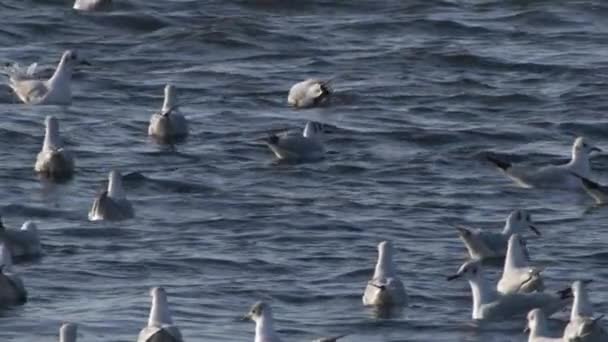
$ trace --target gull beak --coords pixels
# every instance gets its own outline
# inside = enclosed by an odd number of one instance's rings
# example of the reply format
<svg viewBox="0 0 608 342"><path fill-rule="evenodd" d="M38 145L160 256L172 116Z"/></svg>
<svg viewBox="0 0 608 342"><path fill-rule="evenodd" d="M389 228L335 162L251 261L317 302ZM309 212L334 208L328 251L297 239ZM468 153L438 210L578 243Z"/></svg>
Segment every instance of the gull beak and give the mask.
<svg viewBox="0 0 608 342"><path fill-rule="evenodd" d="M542 235L540 231L534 226L533 225L529 225L529 227L537 236L541 236Z"/></svg>
<svg viewBox="0 0 608 342"><path fill-rule="evenodd" d="M243 321L248 321L252 320L252 316L251 313L249 313L245 315L240 319Z"/></svg>
<svg viewBox="0 0 608 342"><path fill-rule="evenodd" d="M455 275L451 275L446 278L448 280L446 281L451 281L455 279L460 278L461 275L459 274L453 274Z"/></svg>

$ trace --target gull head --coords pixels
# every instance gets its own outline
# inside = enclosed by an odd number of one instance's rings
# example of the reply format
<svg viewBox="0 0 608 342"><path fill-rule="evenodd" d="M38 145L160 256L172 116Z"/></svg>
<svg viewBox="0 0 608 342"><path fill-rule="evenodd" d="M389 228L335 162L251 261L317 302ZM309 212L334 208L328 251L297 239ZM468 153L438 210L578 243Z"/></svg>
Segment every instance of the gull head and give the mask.
<svg viewBox="0 0 608 342"><path fill-rule="evenodd" d="M257 322L265 316L269 315L271 312L270 306L266 303L262 301L259 301L252 306L249 312L245 317L247 319Z"/></svg>
<svg viewBox="0 0 608 342"><path fill-rule="evenodd" d="M66 50L62 55L60 64L72 68L79 64L90 65L88 61L81 59L77 52L73 50Z"/></svg>
<svg viewBox="0 0 608 342"><path fill-rule="evenodd" d="M390 258L392 256L393 252L393 247L391 242L389 241L383 241L378 244L378 251L380 255L385 256Z"/></svg>
<svg viewBox="0 0 608 342"><path fill-rule="evenodd" d="M126 198L123 187L122 182L122 176L118 170L112 170L109 175L108 190L108 196L115 199L124 199Z"/></svg>
<svg viewBox="0 0 608 342"><path fill-rule="evenodd" d="M164 101L162 110L162 114L167 114L171 112L171 110L173 110L176 105L176 101L177 97L176 90L175 86L171 85L172 84L167 84L164 89Z"/></svg>
<svg viewBox="0 0 608 342"><path fill-rule="evenodd" d="M592 282L592 280L586 280L582 281L580 280L576 280L578 281L574 281L571 287L573 292L574 296L577 296L583 293L586 293L586 285Z"/></svg>
<svg viewBox="0 0 608 342"><path fill-rule="evenodd" d="M61 326L60 331L60 341L65 342L74 342L76 341L77 331L77 325L74 323L65 323Z"/></svg>
<svg viewBox="0 0 608 342"><path fill-rule="evenodd" d="M510 234L518 233L522 233L529 229L533 231L537 236L541 235L540 231L534 226L531 218L531 214L525 210L513 210L507 218L506 224Z"/></svg>
<svg viewBox="0 0 608 342"><path fill-rule="evenodd" d="M318 81L314 83L307 89L307 95L310 97L315 99L315 104L317 104L325 98L331 94L331 91L327 83L328 82Z"/></svg>
<svg viewBox="0 0 608 342"><path fill-rule="evenodd" d="M306 123L303 133L303 136L309 138L321 137L323 134L325 129L325 125L321 123L314 121L310 121Z"/></svg>
<svg viewBox="0 0 608 342"><path fill-rule="evenodd" d="M541 309L536 308L530 311L527 316L527 325L525 329L524 328L524 332L528 332L535 331L538 327L539 325L544 324L545 318L544 314Z"/></svg>
<svg viewBox="0 0 608 342"><path fill-rule="evenodd" d="M603 151L599 148L587 142L585 138L581 137L577 137L574 142L573 147L573 156L582 155L588 156L589 155L593 152L601 152Z"/></svg>
<svg viewBox="0 0 608 342"><path fill-rule="evenodd" d="M166 298L167 295L165 289L162 287L154 287L150 289L150 296L153 298Z"/></svg>
<svg viewBox="0 0 608 342"><path fill-rule="evenodd" d="M468 280L473 280L478 279L481 275L482 270L480 262L477 260L469 260L462 265L459 269L456 274L447 277L447 280L450 281L460 278L465 278Z"/></svg>

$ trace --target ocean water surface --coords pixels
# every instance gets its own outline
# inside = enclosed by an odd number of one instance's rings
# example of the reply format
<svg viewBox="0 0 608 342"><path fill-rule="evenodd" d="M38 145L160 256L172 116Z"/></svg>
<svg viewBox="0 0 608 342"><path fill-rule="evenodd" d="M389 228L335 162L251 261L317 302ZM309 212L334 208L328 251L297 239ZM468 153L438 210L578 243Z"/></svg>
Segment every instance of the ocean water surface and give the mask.
<svg viewBox="0 0 608 342"><path fill-rule="evenodd" d="M525 342L523 318L488 324L472 323L470 288L465 281L446 282L468 256L453 226L463 224L499 230L512 208L529 209L543 235L527 242L534 264L545 266L548 290L565 288L575 279L595 279L589 288L597 313L608 313L608 250L606 246L608 209L594 206L592 199L583 193L520 189L482 158L488 151L537 165L567 161L574 138L581 135L608 151L608 20L608 3L599 0L531 1L507 0L358 0L354 1L236 0L178 1L115 0L111 12L78 13L64 0L0 0L0 63L40 64L42 77L50 74L65 49L74 49L93 65L77 69L73 81L72 106L30 106L19 103L3 80L0 91L0 211L7 226L14 228L31 218L41 229L44 257L16 264L30 294L26 305L0 311L0 341L55 341L62 321L79 323L79 341L134 341L147 320L152 285L166 287L174 320L187 341L253 341L254 324L240 320L254 302L262 299L271 303L280 335L287 341L306 341L323 335L349 333L344 341L418 341ZM377 242L392 240L400 273L410 297L409 307L387 319L362 306L361 295L375 264ZM294 164L275 163L271 152L256 141L275 129L301 129L307 120L321 121L334 127L327 137L328 156L321 163ZM61 185L39 181L32 168L42 144L45 115L59 117L63 137L76 158L77 172L72 181ZM157 145L146 136L149 116L161 107L164 84L175 84L192 132L184 143L171 147ZM113 168L130 175L124 184L137 216L123 222L88 222L87 211ZM332 78L335 96L328 107L296 111L285 104L290 85L309 77ZM595 180L608 181L608 154L599 154L592 159ZM550 324L559 329L569 314L564 310ZM499 267L487 267L489 277L496 280Z"/></svg>

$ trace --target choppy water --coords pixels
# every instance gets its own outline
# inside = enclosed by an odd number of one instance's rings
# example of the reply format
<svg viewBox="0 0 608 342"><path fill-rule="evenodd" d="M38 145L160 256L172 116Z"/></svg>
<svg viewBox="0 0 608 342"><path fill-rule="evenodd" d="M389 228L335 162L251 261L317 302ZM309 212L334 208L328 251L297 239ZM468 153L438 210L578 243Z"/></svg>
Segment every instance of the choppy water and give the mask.
<svg viewBox="0 0 608 342"><path fill-rule="evenodd" d="M76 14L68 1L0 1L0 61L41 64L52 69L64 49L76 49L93 64L75 74L73 106L27 106L17 103L4 84L0 90L0 203L7 225L14 228L28 218L37 221L42 231L44 258L17 266L31 295L28 304L0 313L0 336L3 341L54 341L61 321L79 322L81 341L133 341L146 322L149 306L148 287L166 286L174 317L187 341L252 341L254 324L239 319L257 299L271 301L283 339L297 341L332 333L351 333L346 341L526 341L523 319L481 326L471 325L469 287L464 281L449 283L444 280L465 258L465 251L452 226L460 223L498 229L511 208L530 208L544 237L528 242L534 261L547 267L548 287L556 289L579 277L597 280L590 288L598 312L608 313L607 209L594 207L587 195L519 189L480 158L487 151L506 153L514 159L556 163L567 159L574 136L583 135L606 149L608 93L608 5L603 1L489 1L385 0L327 1L236 0L176 1L117 0L112 13ZM412 302L402 314L386 321L361 306L361 294L375 264L376 244L383 239L393 240L401 273ZM270 151L254 142L270 129L302 127L309 118L337 126L327 142L330 152L324 162L296 165L275 165ZM42 142L44 116L53 114L61 120L63 135L76 154L77 176L64 186L42 185L31 169ZM167 81L178 86L181 100L196 103L181 108L191 122L192 135L174 151L154 144L146 137L147 119L162 104L162 88ZM90 223L85 215L111 167L145 175L124 182L138 216L121 223ZM289 86L309 76L335 77L336 100L328 107L296 112L285 105ZM604 154L592 159L597 178L607 180L608 158Z"/></svg>

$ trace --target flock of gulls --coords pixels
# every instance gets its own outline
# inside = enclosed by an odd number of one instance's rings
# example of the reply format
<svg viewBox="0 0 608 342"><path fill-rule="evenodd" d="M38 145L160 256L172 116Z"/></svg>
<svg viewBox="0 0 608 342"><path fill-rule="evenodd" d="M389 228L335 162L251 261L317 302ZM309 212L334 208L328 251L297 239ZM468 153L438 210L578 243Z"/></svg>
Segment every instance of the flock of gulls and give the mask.
<svg viewBox="0 0 608 342"><path fill-rule="evenodd" d="M472 319L477 320L501 320L519 316L527 318L528 342L566 341L571 342L608 342L608 334L601 322L602 316L595 316L586 286L590 281L576 280L569 287L556 291L546 290L541 267L532 266L524 234L531 231L540 237L541 233L534 225L527 210L513 210L506 219L504 229L500 232L457 226L457 231L470 257L448 280L467 279L472 295ZM608 187L590 180L590 154L602 151L579 136L573 143L571 161L562 165L551 165L535 169L525 165L514 165L493 155L488 155L487 159L519 185L524 187L584 190L600 205L608 199ZM5 72L9 77L9 85L17 97L24 103L34 105L69 105L72 100L70 83L73 71L78 64L87 62L80 59L76 52L68 50L64 52L52 76L47 81L36 78L36 63L25 69L15 63L6 67ZM13 258L36 257L42 254L39 233L35 223L27 220L20 229L7 229L0 220L0 306L22 305L28 300L25 284L13 268ZM362 300L364 305L379 308L406 307L408 299L404 285L398 276L392 243L384 240L378 246L378 257L373 276L364 289ZM298 162L322 159L325 153L323 141L324 125L318 122L308 122L301 132L274 133L262 140L279 160ZM45 136L41 150L36 159L34 169L40 176L58 182L73 177L75 166L74 157L61 141L59 120L52 115L45 118ZM149 119L148 135L163 143L176 143L188 136L188 120L180 113L175 86L165 85L163 107ZM183 342L180 331L171 318L166 292L161 286L150 289L151 305L148 323L140 332L137 342ZM88 216L90 220L122 220L134 217L135 212L124 191L121 174L116 170L110 170L107 189L95 198ZM289 91L287 103L296 108L306 108L324 105L331 99L330 81L308 79L294 85ZM274 328L272 310L267 302L257 302L246 316L256 323L255 342L281 342ZM546 322L549 316L567 307L571 304L571 313L569 321L559 338ZM490 283L484 275L483 260L504 259L502 274L497 284ZM107 9L111 0L76 0L74 10L94 10ZM60 329L60 342L76 342L77 324L65 322ZM326 342L335 341L344 336L335 336L316 340Z"/></svg>

